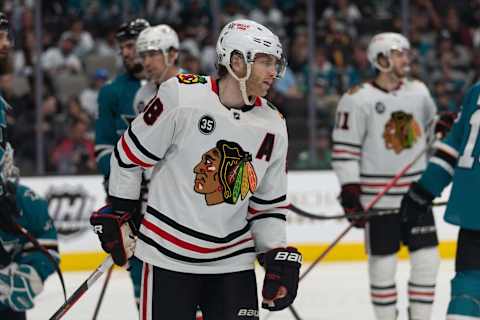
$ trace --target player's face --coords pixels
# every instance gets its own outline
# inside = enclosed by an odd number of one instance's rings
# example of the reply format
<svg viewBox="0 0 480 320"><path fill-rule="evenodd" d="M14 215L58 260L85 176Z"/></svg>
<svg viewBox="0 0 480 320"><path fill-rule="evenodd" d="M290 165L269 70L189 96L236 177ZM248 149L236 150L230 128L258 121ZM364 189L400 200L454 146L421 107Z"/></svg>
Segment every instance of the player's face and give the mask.
<svg viewBox="0 0 480 320"><path fill-rule="evenodd" d="M391 58L391 62L393 66L392 71L397 77L402 78L407 76L410 71L410 51L408 50L392 50L390 58Z"/></svg>
<svg viewBox="0 0 480 320"><path fill-rule="evenodd" d="M266 54L257 54L253 64L250 78L247 81L247 94L250 96L263 96L267 95L268 91L272 85L276 75L277 64L277 60L274 56Z"/></svg>
<svg viewBox="0 0 480 320"><path fill-rule="evenodd" d="M167 66L165 62L165 57L163 53L159 51L148 51L140 53L141 60L148 79L155 80L161 80L161 79L165 73Z"/></svg>
<svg viewBox="0 0 480 320"><path fill-rule="evenodd" d="M11 48L11 42L7 30L0 30L0 59L8 58L7 57L9 52Z"/></svg>
<svg viewBox="0 0 480 320"><path fill-rule="evenodd" d="M221 157L218 148L214 148L203 154L200 162L195 166L194 171L195 175L194 190L199 193L204 194L208 194L222 191L221 190L221 186L218 174L218 172L220 165L220 161Z"/></svg>
<svg viewBox="0 0 480 320"><path fill-rule="evenodd" d="M137 58L135 46L135 40L133 39L128 39L130 40L126 40L119 43L120 51L121 56L125 67L127 70L131 70L135 66Z"/></svg>

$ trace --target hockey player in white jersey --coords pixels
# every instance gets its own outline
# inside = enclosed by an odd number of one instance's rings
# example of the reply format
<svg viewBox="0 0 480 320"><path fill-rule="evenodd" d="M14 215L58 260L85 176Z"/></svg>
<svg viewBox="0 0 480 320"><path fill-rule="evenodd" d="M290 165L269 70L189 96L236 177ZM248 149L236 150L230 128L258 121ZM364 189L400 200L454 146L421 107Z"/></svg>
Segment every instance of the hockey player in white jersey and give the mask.
<svg viewBox="0 0 480 320"><path fill-rule="evenodd" d="M283 76L285 61L278 37L265 27L251 20L237 20L227 24L219 35L217 49L220 78L181 74L164 82L143 113L138 116L116 146L112 159L109 191L112 201L112 208L107 207L92 215L91 220L105 249L111 253L116 264L123 265L133 253L144 262L141 305L141 319L163 319L192 320L199 305L205 320L259 319L254 263L257 256L266 269L262 293L262 307L273 311L284 309L294 301L297 293L301 255L296 248L288 247L286 242L287 186L286 163L288 140L285 121L279 112L264 99L275 78ZM146 168L154 168L148 196L148 206L140 227L136 243L130 226L132 208L140 193L141 171Z"/></svg>
<svg viewBox="0 0 480 320"><path fill-rule="evenodd" d="M181 72L176 63L178 58L179 40L177 33L168 25L162 24L147 28L141 32L136 41L136 50L141 58L144 71L145 70L148 81L140 88L135 97L134 102L134 106L139 113L143 112L144 108L151 98L156 95L158 88L160 84Z"/></svg>
<svg viewBox="0 0 480 320"><path fill-rule="evenodd" d="M370 201L381 191L397 172L411 162L427 145L436 112L436 106L425 84L417 80L408 79L409 63L409 42L403 35L395 33L382 33L373 37L368 48L368 58L378 71L378 75L373 81L364 83L349 90L339 101L333 138L333 155L332 164L341 184L340 201L346 213L361 212ZM363 220L352 222L357 227L365 227L366 248L368 257L371 299L377 320L395 320L398 313L396 308L397 294L395 279L397 259L396 254L400 248L400 243L407 245L410 252L411 272L408 285L409 315L411 320L425 320L430 319L439 260L438 243L433 215L430 211L416 227L422 232L414 232L405 228L398 214L375 217L367 221ZM420 177L426 166L426 158L422 157L377 203L373 209L399 208L402 196L408 191L409 185ZM448 128L442 124L435 127L435 131L444 131Z"/></svg>

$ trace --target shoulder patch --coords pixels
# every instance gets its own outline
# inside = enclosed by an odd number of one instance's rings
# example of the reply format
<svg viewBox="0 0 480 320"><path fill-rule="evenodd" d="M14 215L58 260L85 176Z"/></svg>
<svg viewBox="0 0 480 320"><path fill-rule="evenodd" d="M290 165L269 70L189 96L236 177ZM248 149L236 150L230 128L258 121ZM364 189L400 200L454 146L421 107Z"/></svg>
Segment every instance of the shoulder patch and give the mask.
<svg viewBox="0 0 480 320"><path fill-rule="evenodd" d="M207 80L205 76L198 75L192 74L177 74L177 76L176 76L179 82L179 83L186 84L206 84L207 82Z"/></svg>
<svg viewBox="0 0 480 320"><path fill-rule="evenodd" d="M355 85L348 90L347 93L351 95L356 93L357 92L361 89L363 88L363 83L357 85Z"/></svg>

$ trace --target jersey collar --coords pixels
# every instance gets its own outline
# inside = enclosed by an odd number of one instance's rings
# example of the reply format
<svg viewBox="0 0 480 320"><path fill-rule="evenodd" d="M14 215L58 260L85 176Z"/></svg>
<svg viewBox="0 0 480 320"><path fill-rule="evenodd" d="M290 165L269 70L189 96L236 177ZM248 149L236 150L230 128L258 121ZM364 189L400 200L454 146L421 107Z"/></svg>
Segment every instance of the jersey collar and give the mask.
<svg viewBox="0 0 480 320"><path fill-rule="evenodd" d="M391 93L400 89L403 85L403 81L400 81L397 86L393 89L389 91L382 87L378 85L376 81L375 80L371 80L373 81L370 81L370 84L377 89L386 93Z"/></svg>

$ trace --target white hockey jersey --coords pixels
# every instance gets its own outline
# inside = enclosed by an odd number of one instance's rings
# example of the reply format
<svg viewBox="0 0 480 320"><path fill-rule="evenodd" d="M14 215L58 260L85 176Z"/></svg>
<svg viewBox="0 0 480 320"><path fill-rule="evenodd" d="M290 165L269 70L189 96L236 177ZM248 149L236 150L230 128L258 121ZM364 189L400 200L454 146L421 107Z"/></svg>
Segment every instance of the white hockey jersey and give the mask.
<svg viewBox="0 0 480 320"><path fill-rule="evenodd" d="M233 110L224 106L219 99L217 81L209 77L181 74L161 84L156 97L151 100L143 113L136 118L117 144L112 158L109 191L112 196L125 199L138 199L141 179L141 168L153 168L146 213L141 225L135 255L142 260L162 268L186 273L225 273L253 269L256 253L286 245L287 184L286 163L288 140L285 122L280 113L263 99L258 98L255 105Z"/></svg>
<svg viewBox="0 0 480 320"><path fill-rule="evenodd" d="M426 146L433 124L436 111L436 106L427 88L422 82L415 80L404 80L396 90L388 92L380 88L373 83L365 83L351 89L343 95L338 104L335 127L333 134L333 148L332 165L340 181L341 185L349 183L361 183L361 202L366 207L372 200L398 172L414 159ZM411 183L419 179L426 166L426 155L416 162L413 166L377 203L373 208L398 208L402 197L407 191Z"/></svg>

